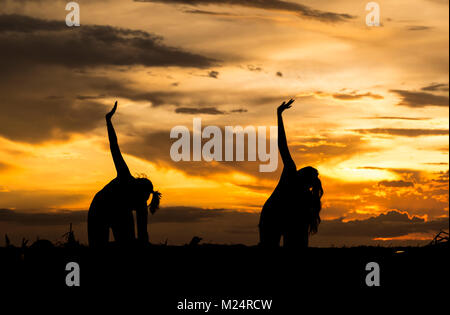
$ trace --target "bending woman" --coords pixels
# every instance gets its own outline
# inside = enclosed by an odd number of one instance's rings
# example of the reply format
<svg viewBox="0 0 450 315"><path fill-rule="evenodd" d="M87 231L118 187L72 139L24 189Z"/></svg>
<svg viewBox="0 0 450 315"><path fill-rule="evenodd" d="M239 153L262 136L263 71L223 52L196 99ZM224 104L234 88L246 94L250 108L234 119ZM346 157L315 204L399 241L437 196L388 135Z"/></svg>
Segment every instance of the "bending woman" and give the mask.
<svg viewBox="0 0 450 315"><path fill-rule="evenodd" d="M88 234L89 246L94 247L102 247L108 244L109 238L109 229L111 228L116 242L123 244L135 240L135 234L134 221L132 211L136 211L137 232L138 240L148 242L147 222L148 210L153 214L158 208L161 195L159 192L153 190L153 185L151 181L146 178L136 178L132 176L123 158L119 148L115 131L112 124L111 119L117 108L117 100L114 107L106 116L106 120L110 149L118 176L112 180L101 190L95 195L89 209L88 216ZM148 207L147 204L150 194L153 194L152 201Z"/></svg>
<svg viewBox="0 0 450 315"><path fill-rule="evenodd" d="M265 203L261 212L259 225L260 237L260 245L267 247L276 247L280 246L281 235L283 238L283 245L286 247L307 247L309 235L317 232L318 226L320 222L321 199L323 191L320 179L318 177L318 172L315 168L308 166L297 171L296 165L290 154L285 133L282 115L283 111L289 108L294 101L292 99L287 103L283 102L277 109L278 127L278 147L284 166L279 182L272 194Z"/></svg>

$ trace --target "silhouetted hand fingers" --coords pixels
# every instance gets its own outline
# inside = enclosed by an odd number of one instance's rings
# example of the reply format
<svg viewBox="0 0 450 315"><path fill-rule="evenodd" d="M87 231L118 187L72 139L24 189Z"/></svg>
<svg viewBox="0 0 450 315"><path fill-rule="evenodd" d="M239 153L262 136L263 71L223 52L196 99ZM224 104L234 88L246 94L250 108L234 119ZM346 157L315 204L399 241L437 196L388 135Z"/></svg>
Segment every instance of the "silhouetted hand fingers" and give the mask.
<svg viewBox="0 0 450 315"><path fill-rule="evenodd" d="M110 119L114 114L117 108L117 101L116 101L112 110L107 114L106 113L106 118Z"/></svg>

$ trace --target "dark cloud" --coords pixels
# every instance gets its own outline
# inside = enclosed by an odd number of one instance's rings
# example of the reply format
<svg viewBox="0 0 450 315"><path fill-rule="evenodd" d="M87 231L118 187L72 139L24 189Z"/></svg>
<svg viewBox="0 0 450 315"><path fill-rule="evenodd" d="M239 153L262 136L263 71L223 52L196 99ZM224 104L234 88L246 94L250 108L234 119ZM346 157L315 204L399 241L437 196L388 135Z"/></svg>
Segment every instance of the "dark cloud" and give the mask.
<svg viewBox="0 0 450 315"><path fill-rule="evenodd" d="M283 75L282 72L276 72L276 75L280 77L284 76Z"/></svg>
<svg viewBox="0 0 450 315"><path fill-rule="evenodd" d="M431 27L418 25L413 25L415 26L409 26L408 29L410 31L422 31L431 29Z"/></svg>
<svg viewBox="0 0 450 315"><path fill-rule="evenodd" d="M217 79L219 75L219 72L217 71L210 71L208 74L208 76L212 78Z"/></svg>
<svg viewBox="0 0 450 315"><path fill-rule="evenodd" d="M52 212L43 212L21 211L6 209L0 209L0 222L8 222L26 225L40 225L44 226L49 225L68 225L69 223L78 224L83 223L87 221L87 211L85 210L80 211L60 210ZM179 206L177 207L161 207L155 216L151 218L152 223L188 223L206 221L216 218L225 216L230 213L230 210L222 209L206 209L194 207L189 207Z"/></svg>
<svg viewBox="0 0 450 315"><path fill-rule="evenodd" d="M258 66L251 65L247 65L248 70L258 72L262 71L262 68Z"/></svg>
<svg viewBox="0 0 450 315"><path fill-rule="evenodd" d="M215 12L203 10L194 9L196 10L184 10L183 12L191 14L200 14L204 15L221 16L232 16L233 14L226 12Z"/></svg>
<svg viewBox="0 0 450 315"><path fill-rule="evenodd" d="M243 108L238 108L240 109L234 109L229 112L233 113L243 113L248 112L248 110Z"/></svg>
<svg viewBox="0 0 450 315"><path fill-rule="evenodd" d="M382 181L378 183L380 186L389 187L393 187L397 188L402 187L413 187L414 185L414 183L401 180L396 180L398 181Z"/></svg>
<svg viewBox="0 0 450 315"><path fill-rule="evenodd" d="M104 116L105 111L104 106L98 103L89 101L81 102L76 102L64 100L34 99L30 97L19 94L12 99L8 99L4 101L4 105L0 109L0 134L8 138L15 140L32 143L37 143L49 140L68 140L73 133L83 133L91 130L97 127Z"/></svg>
<svg viewBox="0 0 450 315"><path fill-rule="evenodd" d="M20 15L9 15L1 14L0 19L0 66L3 74L0 78L0 93L2 97L2 104L0 108L0 135L12 140L33 143L37 143L54 140L67 142L73 134L85 134L102 124L106 108L102 103L103 98L126 98L131 100L147 102L153 106L170 105L179 106L180 94L175 92L147 91L129 87L134 82L124 81L112 75L100 74L93 74L92 67L101 66L129 66L134 65L155 66L206 67L211 65L212 59L163 45L161 37L142 31L97 25L84 25L78 28L68 28L63 21L51 21ZM110 71L121 69L116 67Z"/></svg>
<svg viewBox="0 0 450 315"><path fill-rule="evenodd" d="M162 43L162 37L139 30L133 30L101 25L85 25L75 28L68 28L63 21L51 21L20 15L1 15L0 17L0 56L4 63L24 64L28 65L39 64L56 64L71 68L78 67L135 65L152 66L172 66L205 68L210 66L214 63L212 59L176 48L167 46Z"/></svg>
<svg viewBox="0 0 450 315"><path fill-rule="evenodd" d="M449 107L449 100L448 96L436 95L430 93L422 92L416 92L404 90L389 90L401 97L401 101L397 104L400 105L417 108L429 106L442 106Z"/></svg>
<svg viewBox="0 0 450 315"><path fill-rule="evenodd" d="M446 135L450 134L448 129L413 129L391 128L374 128L372 129L357 129L353 130L362 134L378 134L396 136L416 137L425 136L429 136Z"/></svg>
<svg viewBox="0 0 450 315"><path fill-rule="evenodd" d="M230 212L230 210L222 209L207 209L195 207L189 207L180 206L176 207L164 207L159 210L157 214L152 219L152 223L188 223L204 221L208 221L212 219L219 218L223 217Z"/></svg>
<svg viewBox="0 0 450 315"><path fill-rule="evenodd" d="M177 113L184 114L198 114L219 115L223 115L233 113L244 113L248 112L248 110L243 108L235 109L228 111L226 111L220 110L215 107L179 107L175 109L176 114Z"/></svg>
<svg viewBox="0 0 450 315"><path fill-rule="evenodd" d="M423 91L441 91L448 92L449 90L449 84L441 83L433 83L430 85L422 88Z"/></svg>
<svg viewBox="0 0 450 315"><path fill-rule="evenodd" d="M428 120L431 118L423 117L407 117L389 116L375 116L373 117L363 117L366 119L372 119L389 120L410 120L414 121L419 120Z"/></svg>
<svg viewBox="0 0 450 315"><path fill-rule="evenodd" d="M369 92L367 93L361 94L353 93L349 94L341 93L336 93L332 95L333 98L343 100L355 100L367 97L374 99L383 99L384 97L380 95L376 94L373 94Z"/></svg>
<svg viewBox="0 0 450 315"><path fill-rule="evenodd" d="M201 114L218 115L222 115L226 113L214 107L207 107L195 108L183 107L179 107L175 109L176 114L177 113L188 114Z"/></svg>
<svg viewBox="0 0 450 315"><path fill-rule="evenodd" d="M19 211L8 209L0 209L0 222L6 222L24 225L44 226L51 225L68 225L71 223L76 224L83 223L87 221L87 211L78 211L60 210L53 212L38 213L30 212Z"/></svg>
<svg viewBox="0 0 450 315"><path fill-rule="evenodd" d="M321 236L351 237L376 238L398 237L407 235L413 233L427 233L434 234L438 232L442 229L448 229L449 223L448 217L427 221L421 218L415 216L409 217L407 213L403 213L398 211L392 211L364 220L356 220L345 222L341 219L325 221L321 224L319 232Z"/></svg>
<svg viewBox="0 0 450 315"><path fill-rule="evenodd" d="M325 22L340 22L347 21L356 17L349 14L343 14L318 10L313 9L303 4L293 2L276 0L199 0L133 0L137 2L147 2L169 4L180 4L196 6L201 5L211 5L234 6L239 6L276 11L283 11L295 13L302 17L309 18Z"/></svg>
<svg viewBox="0 0 450 315"><path fill-rule="evenodd" d="M147 102L153 106L172 105L182 105L179 101L184 99L189 103L191 99L182 94L175 92L138 90L129 86L130 82L124 82L112 77L83 73L76 73L64 68L44 67L18 73L14 73L7 77L0 77L0 93L3 97L0 109L0 135L13 140L32 143L38 143L53 140L64 141L69 139L74 134L81 134L86 133L104 124L104 115L107 110L101 101L105 98L124 98L139 102ZM56 91L60 92L60 95L52 95ZM46 75L42 76L44 70Z"/></svg>

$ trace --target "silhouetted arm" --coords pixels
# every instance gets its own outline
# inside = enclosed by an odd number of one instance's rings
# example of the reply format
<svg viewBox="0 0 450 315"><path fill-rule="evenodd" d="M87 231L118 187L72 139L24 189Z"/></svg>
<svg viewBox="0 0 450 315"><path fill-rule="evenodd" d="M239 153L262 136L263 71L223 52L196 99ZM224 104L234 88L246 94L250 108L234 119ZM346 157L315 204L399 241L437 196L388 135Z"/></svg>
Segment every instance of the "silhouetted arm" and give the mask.
<svg viewBox="0 0 450 315"><path fill-rule="evenodd" d="M290 108L294 100L291 99L288 103L283 102L277 109L278 127L278 148L285 168L292 168L296 171L296 166L294 160L293 160L289 151L282 115L284 110Z"/></svg>
<svg viewBox="0 0 450 315"><path fill-rule="evenodd" d="M125 161L124 160L119 147L116 134L114 128L112 124L111 119L115 112L117 108L117 100L112 110L106 115L106 119L107 127L110 149L113 159L117 173L117 177L123 177L132 176Z"/></svg>
<svg viewBox="0 0 450 315"><path fill-rule="evenodd" d="M148 221L148 212L146 203L142 204L136 211L137 235L138 239L145 242L148 242L147 219Z"/></svg>

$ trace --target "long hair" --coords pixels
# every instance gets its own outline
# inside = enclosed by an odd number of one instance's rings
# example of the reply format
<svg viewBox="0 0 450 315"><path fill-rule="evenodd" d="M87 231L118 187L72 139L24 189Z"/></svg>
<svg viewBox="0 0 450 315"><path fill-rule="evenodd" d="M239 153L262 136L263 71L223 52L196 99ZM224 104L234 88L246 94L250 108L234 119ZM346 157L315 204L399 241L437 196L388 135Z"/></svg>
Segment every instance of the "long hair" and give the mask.
<svg viewBox="0 0 450 315"><path fill-rule="evenodd" d="M149 205L149 210L151 214L154 214L159 207L161 196L162 194L158 191L154 191L152 192L153 194L152 199Z"/></svg>
<svg viewBox="0 0 450 315"><path fill-rule="evenodd" d="M153 194L152 199L149 205L148 206L148 210L149 210L151 214L153 214L159 209L160 201L162 194L158 191L153 190L153 185L151 181L147 178L145 174L139 174L140 177L137 178L137 180L144 191L148 193Z"/></svg>
<svg viewBox="0 0 450 315"><path fill-rule="evenodd" d="M298 173L301 178L301 181L306 185L309 190L310 199L307 203L309 212L308 219L308 233L313 234L317 233L319 224L321 223L320 212L322 207L321 200L324 192L322 186L317 169L310 166L298 170Z"/></svg>

